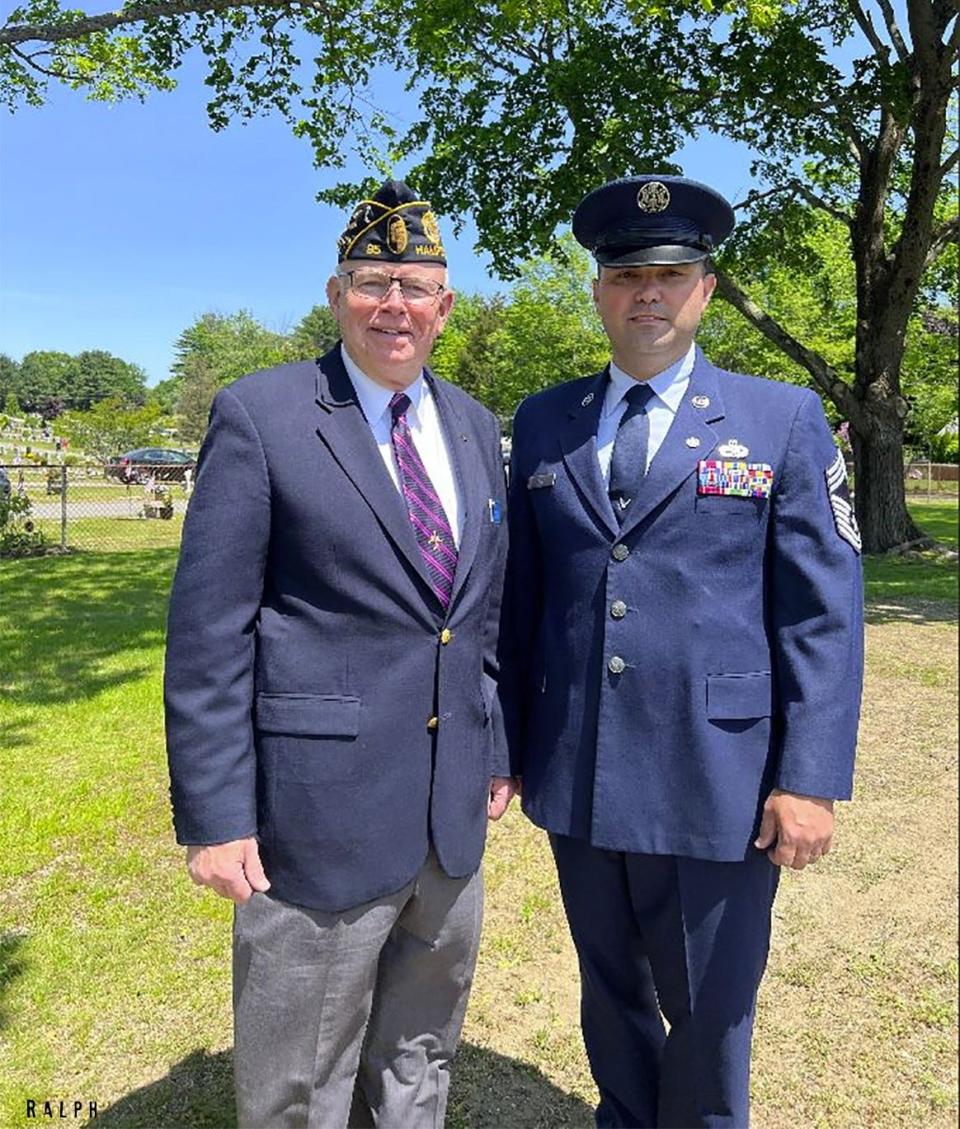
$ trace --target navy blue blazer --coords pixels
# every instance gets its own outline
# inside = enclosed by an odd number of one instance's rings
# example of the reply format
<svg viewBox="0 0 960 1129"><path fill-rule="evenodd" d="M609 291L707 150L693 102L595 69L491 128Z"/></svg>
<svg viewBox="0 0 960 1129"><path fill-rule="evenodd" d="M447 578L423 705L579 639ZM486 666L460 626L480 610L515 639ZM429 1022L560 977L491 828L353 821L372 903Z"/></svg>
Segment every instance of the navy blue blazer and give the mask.
<svg viewBox="0 0 960 1129"><path fill-rule="evenodd" d="M687 393L621 529L616 522L598 463L596 437L607 372L553 387L523 401L514 421L510 497L511 519L502 681L516 770L523 773L523 809L538 826L610 849L680 855L724 861L742 859L751 849L763 803L772 787L823 797L850 796L862 671L862 578L856 537L841 537L830 495L837 455L819 398L807 389L717 370L698 352ZM723 459L724 453L772 468L769 498L703 493L700 461Z"/></svg>
<svg viewBox="0 0 960 1129"><path fill-rule="evenodd" d="M508 771L497 692L496 640L507 540L503 475L496 418L458 388L429 375L463 501L463 528L453 594L446 616L430 582L401 496L389 477L336 346L317 363L294 363L247 376L217 393L200 458L170 602L165 680L167 742L175 829L182 844L210 844L256 835L273 894L285 901L335 912L400 889L417 873L432 841L442 867L452 876L467 876L479 866L484 842L490 776Z"/></svg>

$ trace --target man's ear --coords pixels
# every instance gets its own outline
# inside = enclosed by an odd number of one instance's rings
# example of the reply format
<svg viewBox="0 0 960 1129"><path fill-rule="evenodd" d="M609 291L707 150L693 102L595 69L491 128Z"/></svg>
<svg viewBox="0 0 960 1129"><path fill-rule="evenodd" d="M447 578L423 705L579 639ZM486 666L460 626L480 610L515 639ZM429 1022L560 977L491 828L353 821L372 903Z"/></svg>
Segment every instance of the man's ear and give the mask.
<svg viewBox="0 0 960 1129"><path fill-rule="evenodd" d="M339 308L342 297L341 282L337 275L332 275L328 280L326 287L326 294L329 307L334 316L339 320Z"/></svg>

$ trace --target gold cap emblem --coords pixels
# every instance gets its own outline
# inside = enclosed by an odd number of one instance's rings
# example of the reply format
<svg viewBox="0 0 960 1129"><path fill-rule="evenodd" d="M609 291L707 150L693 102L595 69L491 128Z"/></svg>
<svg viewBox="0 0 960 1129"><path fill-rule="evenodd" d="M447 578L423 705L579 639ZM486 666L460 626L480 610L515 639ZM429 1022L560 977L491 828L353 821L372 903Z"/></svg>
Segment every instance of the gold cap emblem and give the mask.
<svg viewBox="0 0 960 1129"><path fill-rule="evenodd" d="M387 245L394 254L402 255L409 242L408 234L405 222L401 217L395 216L388 221Z"/></svg>
<svg viewBox="0 0 960 1129"><path fill-rule="evenodd" d="M670 204L670 192L666 185L658 181L650 181L641 186L637 194L637 204L640 210L649 213L663 212Z"/></svg>
<svg viewBox="0 0 960 1129"><path fill-rule="evenodd" d="M430 243L439 244L441 241L440 231L436 216L432 211L426 211L421 219L424 234Z"/></svg>

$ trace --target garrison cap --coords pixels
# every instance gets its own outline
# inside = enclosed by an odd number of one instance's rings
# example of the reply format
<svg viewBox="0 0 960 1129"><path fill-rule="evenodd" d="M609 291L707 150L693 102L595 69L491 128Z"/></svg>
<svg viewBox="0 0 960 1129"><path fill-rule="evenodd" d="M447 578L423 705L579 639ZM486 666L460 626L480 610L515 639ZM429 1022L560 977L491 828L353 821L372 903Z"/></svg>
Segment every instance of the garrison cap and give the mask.
<svg viewBox="0 0 960 1129"><path fill-rule="evenodd" d="M415 193L403 182L390 179L384 182L371 199L361 201L355 208L345 229L338 241L338 262L354 259L377 259L386 262L419 262L446 265L446 258L436 217L429 202L418 199Z"/></svg>
<svg viewBox="0 0 960 1129"><path fill-rule="evenodd" d="M735 221L733 209L722 195L705 185L682 177L663 175L644 175L615 180L592 191L578 205L572 220L573 233L578 242L592 253L598 264L607 266L650 265L697 262L706 258L733 229Z"/></svg>

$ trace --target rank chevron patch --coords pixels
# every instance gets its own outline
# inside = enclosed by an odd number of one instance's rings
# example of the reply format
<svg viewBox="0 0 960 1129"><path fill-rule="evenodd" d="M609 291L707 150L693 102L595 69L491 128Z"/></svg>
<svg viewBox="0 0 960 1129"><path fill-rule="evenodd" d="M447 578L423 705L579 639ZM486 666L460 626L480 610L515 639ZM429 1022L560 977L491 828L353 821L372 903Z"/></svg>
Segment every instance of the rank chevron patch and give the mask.
<svg viewBox="0 0 960 1129"><path fill-rule="evenodd" d="M836 458L829 468L825 470L825 475L830 503L839 536L850 544L859 555L862 549L861 537L851 500L848 485L845 460L841 451L837 450Z"/></svg>

